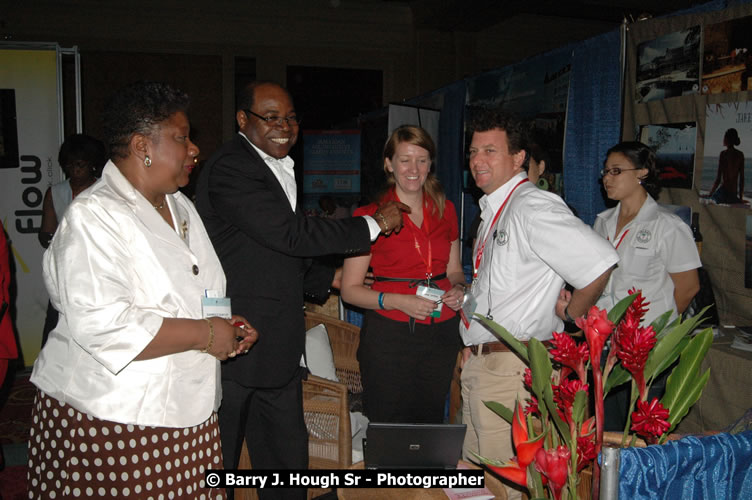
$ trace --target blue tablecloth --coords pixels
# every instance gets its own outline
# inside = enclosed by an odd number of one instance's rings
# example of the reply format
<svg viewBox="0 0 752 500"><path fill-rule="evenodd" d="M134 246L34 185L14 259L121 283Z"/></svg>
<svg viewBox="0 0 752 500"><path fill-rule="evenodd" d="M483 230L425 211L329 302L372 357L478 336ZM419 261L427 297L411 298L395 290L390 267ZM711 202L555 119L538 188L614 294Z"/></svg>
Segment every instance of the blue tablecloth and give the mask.
<svg viewBox="0 0 752 500"><path fill-rule="evenodd" d="M733 435L727 433L701 437L690 436L658 446L622 449L620 457L619 499L649 499L688 500L692 499L729 500L752 499L752 430Z"/></svg>

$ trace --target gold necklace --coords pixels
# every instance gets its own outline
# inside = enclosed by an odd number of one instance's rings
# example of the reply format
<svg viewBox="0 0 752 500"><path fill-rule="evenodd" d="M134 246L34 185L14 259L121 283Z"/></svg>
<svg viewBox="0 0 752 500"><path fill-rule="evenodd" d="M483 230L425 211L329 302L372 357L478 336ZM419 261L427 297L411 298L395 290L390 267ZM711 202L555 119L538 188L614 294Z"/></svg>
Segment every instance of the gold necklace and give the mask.
<svg viewBox="0 0 752 500"><path fill-rule="evenodd" d="M152 205L156 210L160 210L164 208L165 207L166 197L165 197L159 205Z"/></svg>

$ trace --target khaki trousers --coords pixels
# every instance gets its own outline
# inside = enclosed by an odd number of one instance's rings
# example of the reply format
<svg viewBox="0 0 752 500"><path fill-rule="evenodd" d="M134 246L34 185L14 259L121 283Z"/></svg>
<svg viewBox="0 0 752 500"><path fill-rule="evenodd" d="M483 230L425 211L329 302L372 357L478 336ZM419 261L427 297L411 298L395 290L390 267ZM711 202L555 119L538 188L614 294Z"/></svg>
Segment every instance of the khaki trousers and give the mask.
<svg viewBox="0 0 752 500"><path fill-rule="evenodd" d="M463 411L463 422L468 426L463 448L463 459L475 462L479 461L471 452L476 453L484 457L506 461L515 456L512 440L511 425L484 405L484 401L495 401L503 404L513 410L517 397L524 404L524 399L530 397L523 384L524 371L527 366L516 354L509 352L496 352L487 354L470 355L461 372ZM521 499L521 490L508 487L512 483L505 482L509 500Z"/></svg>

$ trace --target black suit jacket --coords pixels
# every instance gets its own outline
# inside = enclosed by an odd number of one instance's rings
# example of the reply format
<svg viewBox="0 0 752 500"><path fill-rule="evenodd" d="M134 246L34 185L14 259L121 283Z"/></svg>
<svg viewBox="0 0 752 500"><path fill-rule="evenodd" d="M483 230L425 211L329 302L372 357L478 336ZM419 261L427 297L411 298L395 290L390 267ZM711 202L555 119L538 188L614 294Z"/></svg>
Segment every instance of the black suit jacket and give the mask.
<svg viewBox="0 0 752 500"><path fill-rule="evenodd" d="M259 340L247 354L223 363L221 376L248 387L280 387L286 384L296 372L305 344L305 330L303 314L304 292L315 297L325 296L333 276L333 268L316 265L310 258L334 253L349 255L370 250L370 236L367 222L362 217L336 220L304 216L299 209L294 213L278 180L256 151L243 136L237 135L234 139L221 147L202 169L196 189L196 204L222 265L227 278L227 295L231 298L233 313L242 315L259 331Z"/></svg>

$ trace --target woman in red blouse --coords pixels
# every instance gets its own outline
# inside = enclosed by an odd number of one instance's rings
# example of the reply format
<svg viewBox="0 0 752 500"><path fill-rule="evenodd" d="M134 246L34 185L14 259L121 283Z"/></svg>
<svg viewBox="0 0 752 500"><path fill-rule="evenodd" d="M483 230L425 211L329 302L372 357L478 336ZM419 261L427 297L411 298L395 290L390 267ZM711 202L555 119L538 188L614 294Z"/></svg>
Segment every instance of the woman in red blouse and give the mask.
<svg viewBox="0 0 752 500"><path fill-rule="evenodd" d="M380 237L373 243L370 254L347 258L344 263L341 293L346 302L366 309L358 352L363 386L364 412L371 421L394 422L442 423L445 403L460 342L457 313L464 296L464 278L459 257L458 224L454 205L446 199L438 179L430 170L436 147L426 131L417 126L401 126L392 133L384 148L384 168L389 186L378 202L358 209L354 215L373 215L380 204L390 200L397 200L410 206L411 210L400 232ZM370 289L362 284L370 265L376 280Z"/></svg>

